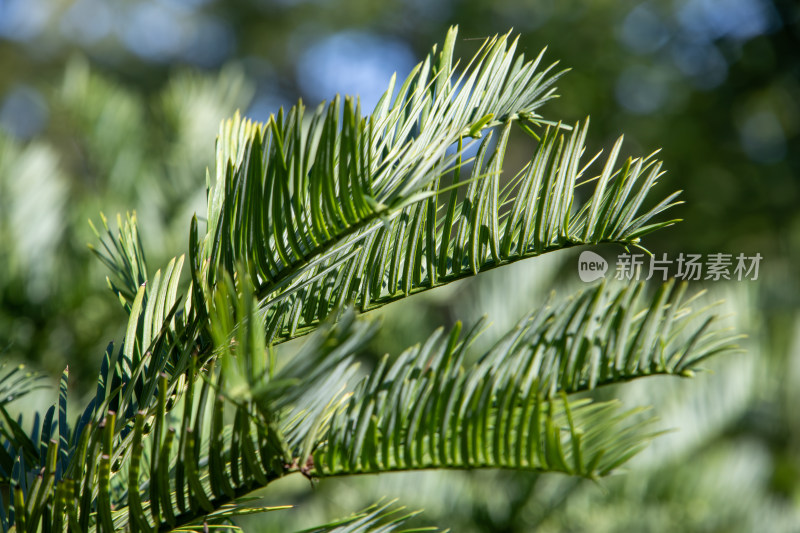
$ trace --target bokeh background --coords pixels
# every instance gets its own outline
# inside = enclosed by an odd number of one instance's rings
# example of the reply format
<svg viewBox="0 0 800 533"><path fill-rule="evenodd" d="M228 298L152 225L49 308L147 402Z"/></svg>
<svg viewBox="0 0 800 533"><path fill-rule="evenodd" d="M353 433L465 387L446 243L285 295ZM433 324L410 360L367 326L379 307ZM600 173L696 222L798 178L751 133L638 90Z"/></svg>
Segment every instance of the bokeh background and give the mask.
<svg viewBox="0 0 800 533"><path fill-rule="evenodd" d="M360 94L364 110L372 108L395 70L402 78L455 23L460 29L457 51L468 57L484 37L514 29L527 56L548 47L545 58L572 69L559 83L560 98L542 110L546 117L571 123L591 114L590 149L607 148L624 132L626 155L645 155L660 147L666 170L660 192L682 188L685 202L672 213L685 221L648 238L645 243L654 253L760 253L763 258L758 282L707 284L711 297L725 297L733 326L748 335L743 353L714 362L712 372L690 382L651 382L625 391L632 401L655 404L666 428L678 428L635 461L625 474L598 485L557 476L484 472L406 475L326 482L312 490L304 480L285 480L266 492L269 502L300 504L291 517L266 517L241 523L247 531L278 530L355 511L377 494L400 497L410 507L426 507L426 520L459 531L797 531L800 526L800 399L800 89L800 7L792 0L692 0L579 2L575 0L252 0L0 0L0 356L56 376L68 363L76 398L92 384L105 344L122 337L123 313L106 287L104 269L85 246L96 241L87 220L102 228L101 211L114 227L116 214L136 210L149 265L153 270L187 249L189 217L204 211L206 167L212 163L218 122L238 110L260 121L300 98L312 105L337 93ZM565 295L578 286L574 254L566 253L530 261L394 305L385 312L381 349L398 350L440 326L489 314L498 332L543 301L552 288ZM527 148L519 144L511 150L521 161Z"/></svg>

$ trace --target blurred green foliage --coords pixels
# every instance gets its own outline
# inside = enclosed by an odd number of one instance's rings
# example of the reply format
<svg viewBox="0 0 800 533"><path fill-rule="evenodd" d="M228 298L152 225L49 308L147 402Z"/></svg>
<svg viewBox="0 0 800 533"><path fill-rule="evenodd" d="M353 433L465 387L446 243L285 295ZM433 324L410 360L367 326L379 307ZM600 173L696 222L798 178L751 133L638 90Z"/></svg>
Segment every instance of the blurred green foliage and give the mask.
<svg viewBox="0 0 800 533"><path fill-rule="evenodd" d="M360 93L368 103L373 83L382 89L394 69L403 74L453 23L461 26L459 47L468 56L485 36L513 28L522 34L520 49L531 55L547 44L547 57L573 69L558 85L562 98L550 104L549 113L578 121L591 114L594 139L606 147L624 130L629 153L647 153L661 146L667 172L664 188L683 189L686 203L675 212L686 221L646 242L652 252L761 253L764 258L759 283L711 291L731 293L740 328L750 334L747 356L720 361L716 375L693 384L703 399L672 399L683 406L682 432L697 432L695 440L659 463L638 462L635 471L601 489L561 478L475 473L384 481L417 489L421 479L444 495L439 503L421 502L456 531L528 531L536 524L543 531L748 531L755 523L790 532L800 510L800 420L792 409L800 382L800 269L800 54L800 7L787 0L672 0L667 2L518 0L391 0L386 2L302 0L150 0L107 3L97 0L0 0L0 353L3 358L29 361L55 375L68 363L81 388L92 382L104 344L121 336L124 317L105 286L103 268L85 248L95 240L86 220L137 210L149 262L156 266L185 249L189 215L203 211L207 166L213 162L213 142L218 122L239 108L259 120L302 95L311 104L338 91ZM494 307L517 319L504 305L513 292L537 303L548 289L576 282L570 256L548 266L540 261L512 276L487 275L443 293L414 298L387 316L390 332L417 327L420 339L439 325L474 317ZM334 484L319 489L332 507L358 495ZM733 406L695 421L696 406L721 404ZM669 395L669 390L647 384L647 393ZM300 499L308 497L306 486L295 488Z"/></svg>
<svg viewBox="0 0 800 533"><path fill-rule="evenodd" d="M147 250L155 265L165 262L175 249L186 249L186 221L205 201L203 184L206 167L213 162L213 141L219 121L247 103L253 88L236 65L216 73L177 72L157 93L144 94L95 72L83 57L71 57L57 86L46 91L51 118L46 130L31 140L15 139L7 133L0 134L0 248L6 267L0 280L1 309L0 333L10 357L38 361L53 374L68 363L87 384L96 373L98 348L119 336L123 318L104 284L106 272L85 246L96 241L87 221L98 222L102 211L113 220L117 213L135 210L148 235Z"/></svg>

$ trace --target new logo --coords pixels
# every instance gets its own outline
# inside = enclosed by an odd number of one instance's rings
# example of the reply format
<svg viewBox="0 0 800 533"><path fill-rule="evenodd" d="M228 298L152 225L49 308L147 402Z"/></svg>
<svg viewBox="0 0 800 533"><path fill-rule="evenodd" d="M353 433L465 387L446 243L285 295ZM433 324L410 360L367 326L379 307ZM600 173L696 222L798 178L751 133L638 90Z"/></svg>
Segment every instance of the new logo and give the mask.
<svg viewBox="0 0 800 533"><path fill-rule="evenodd" d="M603 277L608 269L608 263L603 257L591 251L583 251L580 255L578 263L578 271L580 279L584 282L591 282Z"/></svg>

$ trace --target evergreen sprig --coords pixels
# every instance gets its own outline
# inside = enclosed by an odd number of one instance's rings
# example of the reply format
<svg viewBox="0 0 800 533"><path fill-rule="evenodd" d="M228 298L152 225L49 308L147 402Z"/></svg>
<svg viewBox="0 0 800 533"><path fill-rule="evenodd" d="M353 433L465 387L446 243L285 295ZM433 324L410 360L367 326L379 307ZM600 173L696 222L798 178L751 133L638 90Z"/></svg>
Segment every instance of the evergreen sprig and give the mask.
<svg viewBox="0 0 800 533"><path fill-rule="evenodd" d="M642 285L596 286L567 300L536 309L471 365L466 357L481 324L462 336L460 324L446 334L442 330L394 358L386 356L362 379L356 360L381 324L355 314L504 265L567 247L608 243L639 247L641 237L676 221L655 218L675 203L677 192L652 202L649 196L662 172L653 155L619 161L621 138L595 172L599 155L584 161L588 121L569 126L546 119L537 112L555 94L553 85L562 73L540 66L543 54L528 62L507 34L488 39L464 69L454 59L456 29L450 30L440 51L437 47L397 88L394 79L372 113L364 117L357 100L336 98L307 115L302 103L259 124L236 116L220 126L214 182L209 174L206 228L192 220L188 262L180 255L150 276L134 214L111 231L104 217L99 258L112 271L108 283L129 316L125 338L116 350L112 343L102 357L95 396L70 425L68 414L68 370L63 371L56 403L26 433L24 420L11 418L4 405L37 385L17 369L0 376L0 527L4 531L200 531L212 525L228 525L240 514L286 509L253 506L246 495L292 473L312 478L437 468L504 468L563 473L593 479L612 473L659 433L640 409L622 410L617 401L599 401L585 395L591 389L655 375L690 376L706 358L733 348L734 334L715 326L715 314L684 295L687 287L666 283L648 297ZM413 516L388 503L309 531L406 531ZM517 173L505 171L505 153L515 124L532 138L529 161ZM274 345L313 332L295 354L279 362ZM594 192L581 202L575 189L594 182ZM478 145L474 159L466 156L471 144ZM186 266L192 283L180 282Z"/></svg>

